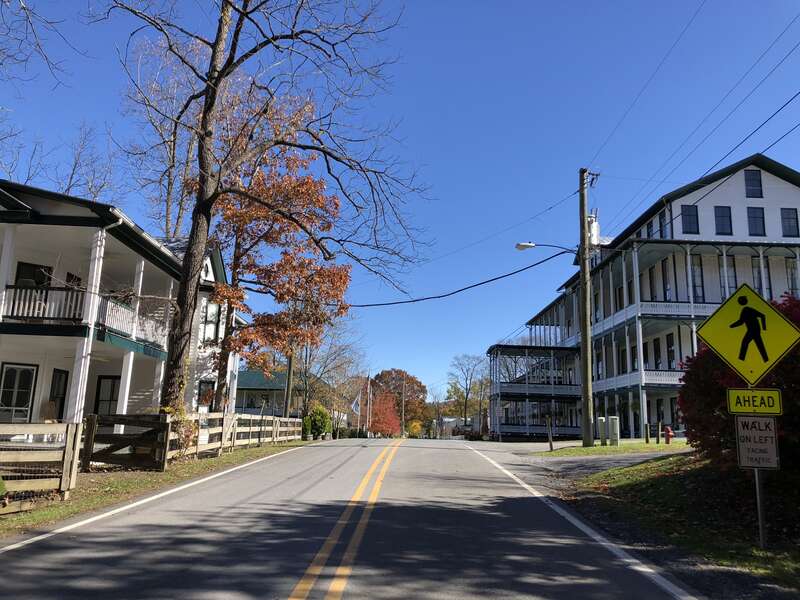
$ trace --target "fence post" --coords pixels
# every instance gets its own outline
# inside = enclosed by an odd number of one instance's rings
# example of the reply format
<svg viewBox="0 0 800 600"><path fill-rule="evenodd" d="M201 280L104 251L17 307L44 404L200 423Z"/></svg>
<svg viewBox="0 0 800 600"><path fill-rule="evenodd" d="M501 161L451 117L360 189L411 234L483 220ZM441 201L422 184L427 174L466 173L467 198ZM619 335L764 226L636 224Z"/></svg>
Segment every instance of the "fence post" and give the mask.
<svg viewBox="0 0 800 600"><path fill-rule="evenodd" d="M195 437L195 458L197 459L199 456L200 434L200 426L201 422L200 413L197 413L194 418L196 419Z"/></svg>
<svg viewBox="0 0 800 600"><path fill-rule="evenodd" d="M77 473L77 469L81 439L82 423L75 424L71 423L66 425L65 432L65 445L62 463L62 473L59 488L63 500L67 500L69 496L69 491L75 487L75 480Z"/></svg>
<svg viewBox="0 0 800 600"><path fill-rule="evenodd" d="M644 431L645 443L649 444L650 442L650 424L645 422L644 427Z"/></svg>
<svg viewBox="0 0 800 600"><path fill-rule="evenodd" d="M237 439L237 434L239 415L236 413L234 413L233 418L232 430L231 439L231 445L230 449L231 453L235 448Z"/></svg>
<svg viewBox="0 0 800 600"><path fill-rule="evenodd" d="M90 465L92 457L94 444L94 440L97 429L97 414L90 414L86 416L86 426L84 438L83 453L81 463L81 472L88 472L90 469Z"/></svg>
<svg viewBox="0 0 800 600"><path fill-rule="evenodd" d="M163 441L163 443L159 449L159 444L156 445L156 460L160 462L159 471L164 472L167 467L168 456L170 448L171 424L171 415L165 414L161 414L161 420L163 427L162 431L159 435L160 439L163 435L163 440L159 439L158 441ZM158 453L160 449L162 454L159 458Z"/></svg>

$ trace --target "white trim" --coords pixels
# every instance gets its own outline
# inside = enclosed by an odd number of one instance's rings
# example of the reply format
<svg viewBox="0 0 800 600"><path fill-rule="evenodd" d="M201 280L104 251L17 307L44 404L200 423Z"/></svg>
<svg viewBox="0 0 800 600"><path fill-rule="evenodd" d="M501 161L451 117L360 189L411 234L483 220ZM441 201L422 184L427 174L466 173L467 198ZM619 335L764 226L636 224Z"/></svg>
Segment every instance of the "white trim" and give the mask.
<svg viewBox="0 0 800 600"><path fill-rule="evenodd" d="M78 528L132 509L184 490L247 467L308 446L299 446L254 460L188 483L119 507L69 525L64 526L43 534L6 546L0 548L0 554L21 548L73 530Z"/></svg>
<svg viewBox="0 0 800 600"><path fill-rule="evenodd" d="M670 581L658 572L654 566L649 565L634 557L618 545L604 536L568 510L552 501L546 496L525 482L491 458L467 444L468 448L483 458L567 521L623 562L626 567L649 579L656 585L674 598L682 600L697 600L697 597ZM0 548L0 554L4 550Z"/></svg>

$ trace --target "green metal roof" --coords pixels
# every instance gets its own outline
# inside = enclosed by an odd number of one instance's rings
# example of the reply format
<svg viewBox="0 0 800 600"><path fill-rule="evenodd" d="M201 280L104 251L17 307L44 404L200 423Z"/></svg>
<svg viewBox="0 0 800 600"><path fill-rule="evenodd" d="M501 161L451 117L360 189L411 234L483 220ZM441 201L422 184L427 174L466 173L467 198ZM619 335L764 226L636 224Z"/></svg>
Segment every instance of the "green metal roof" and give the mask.
<svg viewBox="0 0 800 600"><path fill-rule="evenodd" d="M237 389L244 390L284 390L286 386L286 371L275 371L267 378L261 370L243 370L238 372ZM294 380L294 389L302 389L302 382L296 373Z"/></svg>

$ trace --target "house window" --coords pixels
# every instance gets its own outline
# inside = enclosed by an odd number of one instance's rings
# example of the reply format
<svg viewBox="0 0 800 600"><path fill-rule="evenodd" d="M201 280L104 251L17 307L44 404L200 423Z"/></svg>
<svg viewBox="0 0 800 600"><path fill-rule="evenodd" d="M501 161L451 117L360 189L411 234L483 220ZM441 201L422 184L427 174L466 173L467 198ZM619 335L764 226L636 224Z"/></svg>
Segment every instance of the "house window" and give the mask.
<svg viewBox="0 0 800 600"><path fill-rule="evenodd" d="M787 274L788 290L791 295L796 297L798 296L797 277L797 259L793 258L786 258L786 262L785 266Z"/></svg>
<svg viewBox="0 0 800 600"><path fill-rule="evenodd" d="M745 178L746 194L746 198L762 198L763 196L761 172L760 170L754 170L750 169L744 171Z"/></svg>
<svg viewBox="0 0 800 600"><path fill-rule="evenodd" d="M747 210L749 233L752 236L765 236L766 234L765 230L764 209L763 207L748 207Z"/></svg>
<svg viewBox="0 0 800 600"><path fill-rule="evenodd" d="M735 260L733 256L726 256L728 281L728 291L725 290L725 267L722 256L718 256L718 263L720 282L721 299L724 299L733 294L738 286L735 265Z"/></svg>
<svg viewBox="0 0 800 600"><path fill-rule="evenodd" d="M661 269L662 287L663 299L666 301L672 301L672 295L670 282L669 275L669 263L668 258L664 258L661 262Z"/></svg>
<svg viewBox="0 0 800 600"><path fill-rule="evenodd" d="M649 353L649 347L648 342L643 342L643 368L647 370L650 366Z"/></svg>
<svg viewBox="0 0 800 600"><path fill-rule="evenodd" d="M624 297L623 286L617 287L615 292L616 300L616 311L622 310L624 307Z"/></svg>
<svg viewBox="0 0 800 600"><path fill-rule="evenodd" d="M654 227L653 222L652 220L647 222L646 227L646 237L649 239L653 238L653 233Z"/></svg>
<svg viewBox="0 0 800 600"><path fill-rule="evenodd" d="M731 206L714 206L715 220L715 227L716 235L732 235L732 231Z"/></svg>
<svg viewBox="0 0 800 600"><path fill-rule="evenodd" d="M705 302L704 289L704 284L702 264L702 257L698 254L691 255L693 298L694 302L702 303Z"/></svg>
<svg viewBox="0 0 800 600"><path fill-rule="evenodd" d="M654 365L655 370L661 370L663 365L662 366L662 361L660 343L660 338L656 338L652 340Z"/></svg>
<svg viewBox="0 0 800 600"><path fill-rule="evenodd" d="M201 380L198 385L198 405L209 406L212 404L214 398L215 386L215 381L211 380Z"/></svg>
<svg viewBox="0 0 800 600"><path fill-rule="evenodd" d="M0 375L0 423L22 423L29 422L38 367L33 365L10 363L3 363Z"/></svg>
<svg viewBox="0 0 800 600"><path fill-rule="evenodd" d="M218 304L210 302L207 302L204 309L201 327L201 341L206 342L212 342L218 339L220 320L220 308Z"/></svg>
<svg viewBox="0 0 800 600"><path fill-rule="evenodd" d="M15 279L15 285L26 287L46 287L50 285L52 272L52 267L24 262L18 262Z"/></svg>
<svg viewBox="0 0 800 600"><path fill-rule="evenodd" d="M634 371L638 370L638 357L636 349L636 346L631 346L630 350L631 356L632 366L632 370Z"/></svg>
<svg viewBox="0 0 800 600"><path fill-rule="evenodd" d="M627 351L624 346L620 346L618 350L618 370L619 374L623 374L627 372Z"/></svg>
<svg viewBox="0 0 800 600"><path fill-rule="evenodd" d="M663 211L658 214L658 237L661 239L668 239L667 233L666 222L666 215L664 211Z"/></svg>
<svg viewBox="0 0 800 600"><path fill-rule="evenodd" d="M600 320L600 312L599 293L595 293L594 296L594 316L595 322L599 322Z"/></svg>
<svg viewBox="0 0 800 600"><path fill-rule="evenodd" d="M633 283L633 279L629 279L627 283L628 297L628 302L631 303L635 302L634 291Z"/></svg>
<svg viewBox="0 0 800 600"><path fill-rule="evenodd" d="M697 205L681 205L682 230L684 234L699 234L699 228L698 209Z"/></svg>
<svg viewBox="0 0 800 600"><path fill-rule="evenodd" d="M97 387L95 399L95 414L102 415L111 415L116 413L116 407L119 393L120 381L120 376L99 376L97 382Z"/></svg>
<svg viewBox="0 0 800 600"><path fill-rule="evenodd" d="M772 294L771 275L769 265L769 261L766 257L764 260L764 269L766 277L766 291L764 288L761 276L760 261L759 257L751 257L752 273L752 278L757 291L760 294L767 299L772 300Z"/></svg>
<svg viewBox="0 0 800 600"><path fill-rule="evenodd" d="M797 209L793 208L781 208L781 213L782 233L784 237L800 237L800 226L798 222L798 218Z"/></svg>
<svg viewBox="0 0 800 600"><path fill-rule="evenodd" d="M676 362L676 358L674 340L674 334L670 333L666 335L667 364L668 369L672 370L676 370L677 367Z"/></svg>
<svg viewBox="0 0 800 600"><path fill-rule="evenodd" d="M655 273L655 267L653 266L648 269L649 289L649 301L656 301Z"/></svg>

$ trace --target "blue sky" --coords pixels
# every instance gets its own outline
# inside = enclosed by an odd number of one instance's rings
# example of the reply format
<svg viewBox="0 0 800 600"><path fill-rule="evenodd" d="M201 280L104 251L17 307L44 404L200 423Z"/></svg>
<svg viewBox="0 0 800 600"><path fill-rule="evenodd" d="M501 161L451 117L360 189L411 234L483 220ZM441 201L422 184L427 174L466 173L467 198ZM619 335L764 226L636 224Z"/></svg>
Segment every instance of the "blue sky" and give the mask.
<svg viewBox="0 0 800 600"><path fill-rule="evenodd" d="M702 2L698 0L669 2L483 2L461 1L407 2L400 26L388 36L385 51L401 58L391 69L392 84L387 93L372 101L363 118L376 123L398 120L399 156L419 170L432 198L408 204L409 217L433 244L426 252L433 261L413 267L402 278L411 297L440 293L527 265L547 255L547 250L514 251L514 242L524 240L571 245L577 240L577 201L573 197L539 219L529 218L576 189L578 168L589 162ZM604 234L614 233L606 228L638 190L800 10L796 2L708 0L592 167L602 174L592 196ZM353 309L354 327L362 334L372 371L394 367L407 369L432 387L444 387L449 360L458 353L483 353L489 345L511 332L554 297L555 288L574 271L570 258L564 257L520 275L444 300L390 308ZM135 135L119 108L124 81L115 50L125 42L125 23L88 26L67 18L64 31L85 56L58 49L66 57L63 84L58 86L46 74L31 72L32 79L4 89L1 103L27 135L53 143L68 141L82 120L122 135ZM800 48L660 186L648 186L642 208L664 193L700 175L799 89ZM800 39L800 18L660 174L668 173ZM800 120L799 98L725 161L723 165L763 148ZM398 299L398 293L364 274L357 272L348 298L355 303ZM768 153L775 158L799 169L800 129ZM129 197L124 209L144 224L144 207Z"/></svg>

